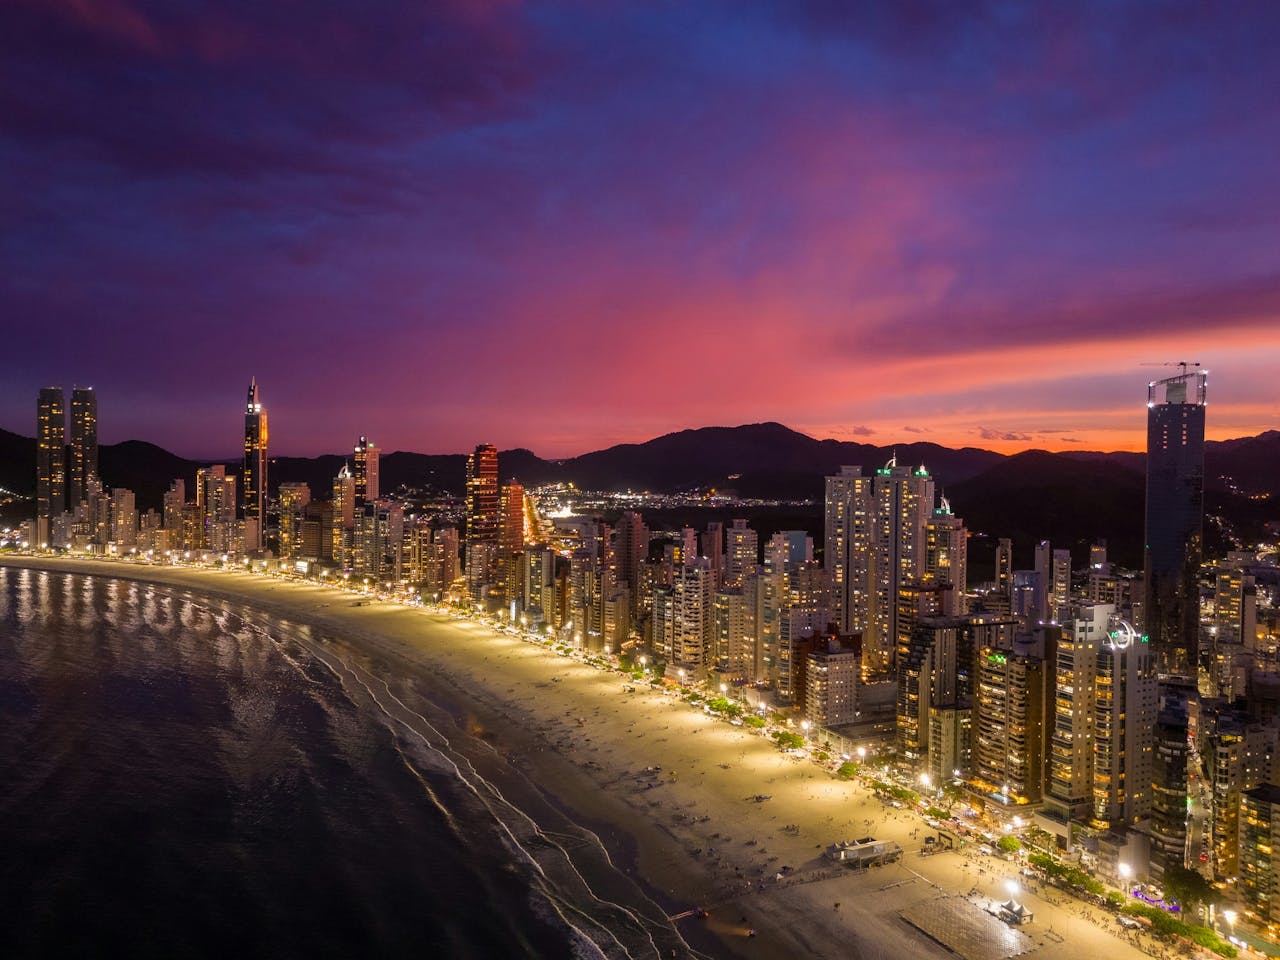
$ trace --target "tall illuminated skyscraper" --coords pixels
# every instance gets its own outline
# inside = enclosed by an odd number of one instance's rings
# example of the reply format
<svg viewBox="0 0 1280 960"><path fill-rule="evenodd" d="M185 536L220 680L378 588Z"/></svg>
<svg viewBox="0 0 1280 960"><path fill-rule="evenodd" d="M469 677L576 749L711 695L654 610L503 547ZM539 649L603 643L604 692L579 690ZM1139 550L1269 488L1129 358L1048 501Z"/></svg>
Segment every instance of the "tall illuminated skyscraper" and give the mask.
<svg viewBox="0 0 1280 960"><path fill-rule="evenodd" d="M243 513L246 524L246 550L261 550L263 542L263 525L266 517L268 428L267 413L260 401L256 378L251 378L246 400L245 417L243 477Z"/></svg>
<svg viewBox="0 0 1280 960"><path fill-rule="evenodd" d="M870 477L864 477L859 467L843 467L840 475L826 478L826 565L832 585L838 625L843 633L863 633L863 671L869 675L893 675L897 647L907 639L906 619L900 623L900 592L925 574L928 562L926 525L934 510L934 483L926 469L899 466L895 457Z"/></svg>
<svg viewBox="0 0 1280 960"><path fill-rule="evenodd" d="M279 489L279 556L283 559L291 559L299 555L301 547L301 525L304 509L310 502L310 488L305 482L281 483Z"/></svg>
<svg viewBox="0 0 1280 960"><path fill-rule="evenodd" d="M733 519L731 528L727 532L727 547L724 559L724 585L741 586L745 578L756 566L759 560L758 532L749 527L746 519Z"/></svg>
<svg viewBox="0 0 1280 960"><path fill-rule="evenodd" d="M953 515L949 502L945 496L940 498L940 504L926 524L926 560L923 580L929 582L948 585L952 588L944 595L942 616L960 616L967 613L967 533L962 519Z"/></svg>
<svg viewBox="0 0 1280 960"><path fill-rule="evenodd" d="M73 387L71 403L68 488L68 506L73 509L88 498L88 481L99 476L98 455L97 398L93 388Z"/></svg>
<svg viewBox="0 0 1280 960"><path fill-rule="evenodd" d="M500 497L498 542L498 571L505 598L508 602L518 597L518 585L521 581L519 562L525 547L525 498L523 485L513 479L501 486Z"/></svg>
<svg viewBox="0 0 1280 960"><path fill-rule="evenodd" d="M875 509L871 477L863 475L860 466L843 466L839 475L826 478L825 511L825 541L824 562L830 577L834 603L833 615L842 634L865 631L870 620L871 590L869 565L857 558L869 555L873 536Z"/></svg>
<svg viewBox="0 0 1280 960"><path fill-rule="evenodd" d="M361 435L354 447L355 506L362 507L366 503L378 501L380 495L379 476L379 448L366 437Z"/></svg>
<svg viewBox="0 0 1280 960"><path fill-rule="evenodd" d="M500 508L498 476L498 456L496 446L482 443L468 458L466 476L467 509L466 520L466 536L469 543L488 542L497 543Z"/></svg>
<svg viewBox="0 0 1280 960"><path fill-rule="evenodd" d="M499 550L501 559L506 560L523 550L525 539L525 498L523 485L513 479L501 487L500 506Z"/></svg>
<svg viewBox="0 0 1280 960"><path fill-rule="evenodd" d="M53 519L61 515L66 508L66 447L65 443L66 425L64 393L62 387L46 387L39 390L37 410L37 473L35 546L49 545L53 527Z"/></svg>
<svg viewBox="0 0 1280 960"><path fill-rule="evenodd" d="M332 490L332 556L337 566L345 568L348 564L349 544L354 526L355 481L348 465L344 463L333 483Z"/></svg>
<svg viewBox="0 0 1280 960"><path fill-rule="evenodd" d="M1144 572L1146 596L1144 623L1160 673L1196 679L1199 659L1199 618L1198 573L1202 549L1205 413L1208 371L1188 371L1185 366L1181 374L1149 384Z"/></svg>

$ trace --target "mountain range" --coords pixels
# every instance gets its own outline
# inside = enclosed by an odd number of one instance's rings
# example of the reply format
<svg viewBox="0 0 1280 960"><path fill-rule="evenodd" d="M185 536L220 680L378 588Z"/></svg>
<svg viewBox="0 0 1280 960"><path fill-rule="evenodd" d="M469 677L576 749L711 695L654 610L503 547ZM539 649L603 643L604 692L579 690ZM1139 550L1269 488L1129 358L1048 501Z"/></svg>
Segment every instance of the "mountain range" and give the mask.
<svg viewBox="0 0 1280 960"><path fill-rule="evenodd" d="M642 443L618 445L568 459L546 460L523 448L499 452L501 478L516 477L528 486L564 480L584 489L678 492L711 488L734 489L742 497L822 500L825 477L846 464L875 469L896 455L899 463L926 466L968 527L980 535L1011 537L1028 551L1035 540L1082 547L1105 536L1117 551L1115 559L1131 563L1141 555L1145 454L1129 452L1027 451L1011 455L970 447L955 449L926 442L891 447L814 438L775 422L730 427L709 427L675 432ZM1265 521L1280 519L1280 431L1268 431L1258 436L1206 443L1206 515L1222 518L1207 525L1209 540L1225 526L1250 543ZM100 447L100 471L107 485L134 489L140 508L157 507L172 478L192 479L201 462L187 460L148 442L128 441ZM400 451L381 456L381 486L387 492L404 485L460 493L464 487L466 454L431 455ZM34 494L35 439L0 430L0 486L28 498ZM309 458L273 457L271 484L305 481L322 498L346 457L335 454ZM236 471L240 461L230 460L227 467Z"/></svg>

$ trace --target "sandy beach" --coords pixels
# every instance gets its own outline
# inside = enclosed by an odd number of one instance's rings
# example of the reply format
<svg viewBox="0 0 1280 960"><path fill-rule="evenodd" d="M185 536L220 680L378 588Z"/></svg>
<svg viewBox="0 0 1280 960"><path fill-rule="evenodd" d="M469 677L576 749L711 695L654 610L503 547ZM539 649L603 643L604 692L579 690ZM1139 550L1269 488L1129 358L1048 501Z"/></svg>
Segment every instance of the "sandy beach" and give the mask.
<svg viewBox="0 0 1280 960"><path fill-rule="evenodd" d="M673 917L697 907L711 910L710 918L689 915L673 922L696 951L715 957L947 957L953 954L900 918L904 909L931 910L954 897L982 905L1007 896L1005 885L1016 865L969 851L920 856L927 827L913 814L887 807L860 785L842 782L810 763L786 756L764 737L705 715L677 698L642 686L629 693L623 676L554 654L551 650L473 622L308 584L234 572L98 561L0 556L2 565L138 580L246 603L268 614L335 636L364 654L369 672L402 682L441 683L454 693L460 723L492 748L484 762L501 781L504 769L535 789L511 801L537 818L532 806L554 809L598 833L615 864L634 877ZM1116 959L1149 955L1108 915L1058 892L1030 892L1023 881L1019 898L1035 912L1035 921L1024 928L1023 954L1051 959L1102 953ZM830 842L866 836L900 841L906 852L900 863L856 873L823 860L822 851Z"/></svg>

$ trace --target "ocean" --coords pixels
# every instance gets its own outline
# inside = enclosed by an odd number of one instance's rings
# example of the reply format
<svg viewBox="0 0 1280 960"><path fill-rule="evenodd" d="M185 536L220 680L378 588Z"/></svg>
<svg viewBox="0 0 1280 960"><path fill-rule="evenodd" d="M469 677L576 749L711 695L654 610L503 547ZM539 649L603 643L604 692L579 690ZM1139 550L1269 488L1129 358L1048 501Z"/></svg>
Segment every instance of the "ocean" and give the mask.
<svg viewBox="0 0 1280 960"><path fill-rule="evenodd" d="M7 957L662 957L691 955L657 906L612 864L593 833L551 813L490 740L468 732L467 708L417 681L389 676L354 644L225 600L125 580L0 567L0 955Z"/></svg>

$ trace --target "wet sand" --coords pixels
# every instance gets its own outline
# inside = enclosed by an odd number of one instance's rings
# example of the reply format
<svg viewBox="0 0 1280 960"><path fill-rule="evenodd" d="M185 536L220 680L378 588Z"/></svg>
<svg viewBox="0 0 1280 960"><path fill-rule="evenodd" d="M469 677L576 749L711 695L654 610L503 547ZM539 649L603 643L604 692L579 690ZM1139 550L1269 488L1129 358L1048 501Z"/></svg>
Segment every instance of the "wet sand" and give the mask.
<svg viewBox="0 0 1280 960"><path fill-rule="evenodd" d="M675 924L698 951L718 956L891 958L955 956L899 918L900 910L948 896L968 896L981 905L1007 898L1006 884L1016 865L973 853L920 854L927 827L915 815L885 806L860 784L842 782L810 763L785 756L764 737L705 715L677 698L640 686L634 694L623 689L630 681L473 622L387 602L371 602L339 589L233 572L115 562L0 556L0 564L140 580L248 603L266 613L340 636L382 669L450 687L470 715L468 721L494 749L493 763L514 766L539 791L541 800L599 834L615 863L634 875L673 916L703 906L712 916L679 918ZM1065 958L1100 952L1115 960L1146 955L1108 914L1084 906L1059 891L1032 893L1023 885L1018 897L1035 912L1035 921L1022 929L1037 943L1030 957ZM907 852L899 863L856 874L821 858L826 844L869 835L899 841Z"/></svg>

